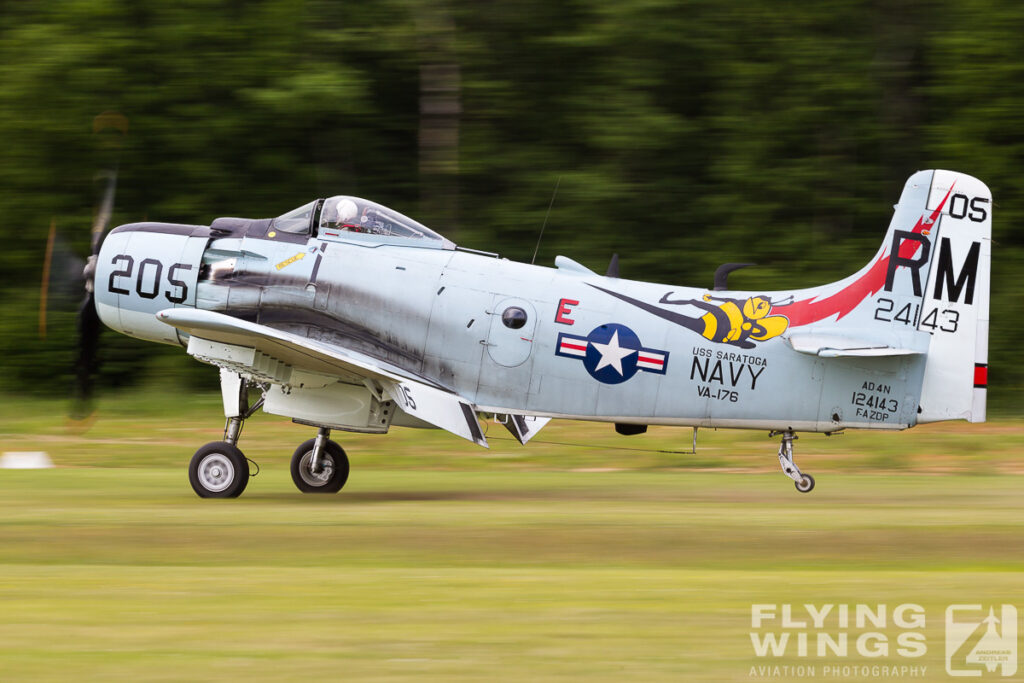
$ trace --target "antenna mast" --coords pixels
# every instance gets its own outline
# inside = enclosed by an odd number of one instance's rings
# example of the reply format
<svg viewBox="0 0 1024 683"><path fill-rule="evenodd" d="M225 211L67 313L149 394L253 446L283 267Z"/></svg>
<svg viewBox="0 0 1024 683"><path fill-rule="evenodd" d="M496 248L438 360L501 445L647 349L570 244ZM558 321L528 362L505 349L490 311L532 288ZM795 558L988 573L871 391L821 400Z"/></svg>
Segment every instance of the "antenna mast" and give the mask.
<svg viewBox="0 0 1024 683"><path fill-rule="evenodd" d="M560 184L561 176L559 176L556 183L542 226L531 261L531 265L535 264L536 259L540 244L552 206Z"/></svg>

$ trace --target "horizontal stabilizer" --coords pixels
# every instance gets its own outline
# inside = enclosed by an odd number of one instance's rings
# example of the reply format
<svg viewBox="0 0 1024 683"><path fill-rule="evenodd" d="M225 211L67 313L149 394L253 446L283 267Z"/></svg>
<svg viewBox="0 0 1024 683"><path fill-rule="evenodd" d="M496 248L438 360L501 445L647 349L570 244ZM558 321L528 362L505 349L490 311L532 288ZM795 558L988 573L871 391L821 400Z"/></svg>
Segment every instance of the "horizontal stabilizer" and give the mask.
<svg viewBox="0 0 1024 683"><path fill-rule="evenodd" d="M918 355L924 352L904 348L886 347L873 347L842 349L822 349L816 354L820 357L872 357L895 356Z"/></svg>
<svg viewBox="0 0 1024 683"><path fill-rule="evenodd" d="M875 357L917 355L926 353L927 348L917 349L911 348L900 340L893 340L889 343L876 339L859 338L848 335L805 333L791 335L786 339L794 350L801 353L822 357Z"/></svg>

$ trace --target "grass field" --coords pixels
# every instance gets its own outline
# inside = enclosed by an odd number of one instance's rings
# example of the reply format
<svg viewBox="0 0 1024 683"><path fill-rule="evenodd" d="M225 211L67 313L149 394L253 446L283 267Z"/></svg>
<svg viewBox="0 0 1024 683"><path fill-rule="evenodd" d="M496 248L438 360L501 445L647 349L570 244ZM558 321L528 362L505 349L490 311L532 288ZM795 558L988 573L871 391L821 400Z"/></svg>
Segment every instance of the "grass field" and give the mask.
<svg viewBox="0 0 1024 683"><path fill-rule="evenodd" d="M59 466L50 470L0 470L0 680L412 680L752 680L752 666L815 665L815 680L873 680L872 675L826 676L825 665L911 665L925 668L915 680L949 680L944 669L943 613L950 603L1024 603L1024 458L1022 421L924 427L898 434L807 435L797 442L799 464L819 479L813 494L799 495L777 469L775 442L762 433L700 431L697 455L682 454L690 445L690 431L656 429L641 437L617 437L608 425L552 424L527 448L499 439L500 427L491 424L492 450L485 451L443 433L400 430L381 438L340 435L354 467L347 489L335 497L303 496L293 489L287 470L288 455L312 430L262 415L248 423L240 446L263 467L242 498L232 501L199 500L188 487L185 466L197 446L220 437L217 396L183 403L146 395L104 404L87 433L68 430L59 403L0 400L0 451L46 450ZM921 658L885 657L755 657L751 643L751 609L753 604L919 603L925 609L927 653ZM866 630L878 630L894 641L900 629L889 622L883 629L851 629L851 641Z"/></svg>

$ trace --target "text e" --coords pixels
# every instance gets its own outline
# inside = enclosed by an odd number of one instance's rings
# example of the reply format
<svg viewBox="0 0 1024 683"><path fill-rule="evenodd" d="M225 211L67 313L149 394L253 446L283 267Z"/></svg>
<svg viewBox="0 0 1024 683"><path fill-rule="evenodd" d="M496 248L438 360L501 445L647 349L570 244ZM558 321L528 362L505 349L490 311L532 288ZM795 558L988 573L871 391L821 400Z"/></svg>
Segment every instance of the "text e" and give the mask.
<svg viewBox="0 0 1024 683"><path fill-rule="evenodd" d="M579 301L565 298L561 298L559 303L555 318L555 322L560 324L573 325L575 321L567 316L572 313L571 307L579 305Z"/></svg>

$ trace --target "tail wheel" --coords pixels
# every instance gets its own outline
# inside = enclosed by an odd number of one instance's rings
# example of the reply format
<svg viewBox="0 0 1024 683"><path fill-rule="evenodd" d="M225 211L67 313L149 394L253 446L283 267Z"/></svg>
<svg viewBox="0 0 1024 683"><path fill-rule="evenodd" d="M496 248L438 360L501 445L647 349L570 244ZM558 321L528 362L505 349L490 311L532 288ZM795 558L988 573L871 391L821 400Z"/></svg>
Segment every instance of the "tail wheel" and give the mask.
<svg viewBox="0 0 1024 683"><path fill-rule="evenodd" d="M322 451L317 471L312 470L312 459L315 439L309 439L298 447L292 456L290 469L293 482L299 490L305 493L337 493L345 484L349 475L349 462L345 451L334 441L328 440Z"/></svg>
<svg viewBox="0 0 1024 683"><path fill-rule="evenodd" d="M795 486L798 491L803 493L807 493L814 489L815 483L814 477L810 474L802 473L801 479L795 482Z"/></svg>
<svg viewBox="0 0 1024 683"><path fill-rule="evenodd" d="M201 447L192 458L189 468L189 480L195 492L202 498L231 498L239 496L246 488L249 478L249 466L247 460L238 448L226 442L212 442Z"/></svg>

